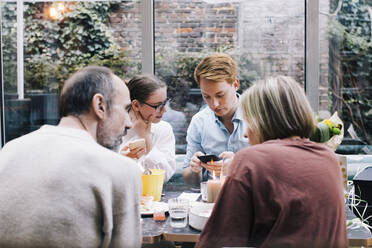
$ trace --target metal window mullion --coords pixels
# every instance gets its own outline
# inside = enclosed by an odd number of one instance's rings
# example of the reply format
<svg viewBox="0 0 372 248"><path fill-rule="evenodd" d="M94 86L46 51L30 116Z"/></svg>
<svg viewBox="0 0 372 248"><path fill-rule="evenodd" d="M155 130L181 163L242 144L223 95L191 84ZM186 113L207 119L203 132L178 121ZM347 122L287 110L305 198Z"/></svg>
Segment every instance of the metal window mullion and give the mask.
<svg viewBox="0 0 372 248"><path fill-rule="evenodd" d="M153 0L142 0L141 8L142 20L142 73L154 74L154 19L154 15Z"/></svg>
<svg viewBox="0 0 372 248"><path fill-rule="evenodd" d="M319 33L319 0L306 0L305 15L306 15L305 34L306 39L305 40L305 87L306 95L315 113L317 113L319 108L319 52L320 48Z"/></svg>
<svg viewBox="0 0 372 248"><path fill-rule="evenodd" d="M2 13L2 9L0 5L0 98L1 96L0 101L0 150L5 143L5 121L4 123L5 113L4 105L5 103L4 98L3 69L3 54L2 49L3 45L2 38L2 22L3 18Z"/></svg>
<svg viewBox="0 0 372 248"><path fill-rule="evenodd" d="M24 99L24 57L23 40L24 42L23 33L24 22L23 17L23 0L18 0L17 3L17 87L18 99Z"/></svg>

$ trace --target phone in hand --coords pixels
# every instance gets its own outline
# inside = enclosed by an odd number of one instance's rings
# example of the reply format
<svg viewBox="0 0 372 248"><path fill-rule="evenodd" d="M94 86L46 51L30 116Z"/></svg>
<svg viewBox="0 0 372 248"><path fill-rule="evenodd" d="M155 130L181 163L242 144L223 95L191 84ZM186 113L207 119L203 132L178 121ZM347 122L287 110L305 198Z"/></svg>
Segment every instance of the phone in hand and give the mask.
<svg viewBox="0 0 372 248"><path fill-rule="evenodd" d="M141 139L139 139L129 142L128 146L130 150L132 150L136 148L145 148L145 141L142 137Z"/></svg>
<svg viewBox="0 0 372 248"><path fill-rule="evenodd" d="M205 163L210 162L213 160L214 161L218 161L222 159L222 158L217 157L216 155L210 154L211 155L206 155L198 156L198 158L201 162Z"/></svg>

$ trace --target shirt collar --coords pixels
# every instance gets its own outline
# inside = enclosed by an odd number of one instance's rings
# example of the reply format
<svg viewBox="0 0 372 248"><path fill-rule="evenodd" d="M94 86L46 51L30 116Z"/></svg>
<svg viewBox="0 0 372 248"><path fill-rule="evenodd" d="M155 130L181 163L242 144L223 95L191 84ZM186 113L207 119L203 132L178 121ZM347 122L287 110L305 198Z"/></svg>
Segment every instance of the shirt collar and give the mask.
<svg viewBox="0 0 372 248"><path fill-rule="evenodd" d="M233 116L232 121L243 121L243 116L242 111L240 107L241 106L238 106Z"/></svg>
<svg viewBox="0 0 372 248"><path fill-rule="evenodd" d="M243 119L243 115L240 107L239 104L232 118L232 122L236 121L237 122L241 122L245 121ZM213 115L216 122L218 123L222 122L220 120L209 107L210 106L207 106L209 109L212 115Z"/></svg>

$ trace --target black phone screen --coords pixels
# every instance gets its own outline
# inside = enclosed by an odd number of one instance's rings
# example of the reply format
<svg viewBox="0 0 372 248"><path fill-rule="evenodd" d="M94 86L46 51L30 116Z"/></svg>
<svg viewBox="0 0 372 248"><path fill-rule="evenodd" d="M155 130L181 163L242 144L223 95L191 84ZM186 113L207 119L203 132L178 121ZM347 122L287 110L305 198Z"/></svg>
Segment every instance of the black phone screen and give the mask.
<svg viewBox="0 0 372 248"><path fill-rule="evenodd" d="M198 156L199 160L203 162L204 163L205 163L209 162L213 160L214 161L218 161L222 159L220 158L215 155L201 155L203 156Z"/></svg>

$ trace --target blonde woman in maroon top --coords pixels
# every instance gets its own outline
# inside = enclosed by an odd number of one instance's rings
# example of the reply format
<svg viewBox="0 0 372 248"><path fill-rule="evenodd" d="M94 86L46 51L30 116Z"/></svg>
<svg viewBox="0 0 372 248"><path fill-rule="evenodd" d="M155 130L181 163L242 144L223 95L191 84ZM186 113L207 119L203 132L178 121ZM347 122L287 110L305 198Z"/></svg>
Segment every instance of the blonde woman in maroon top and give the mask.
<svg viewBox="0 0 372 248"><path fill-rule="evenodd" d="M266 247L347 247L346 218L341 174L334 152L321 144L312 142L308 139L315 126L313 118L313 113L302 88L292 78L280 76L256 82L241 96L240 102L248 128L245 134L249 139L251 146L241 150L236 154L230 168L229 175L226 179L212 213L202 233L196 247L245 247L249 246Z"/></svg>

